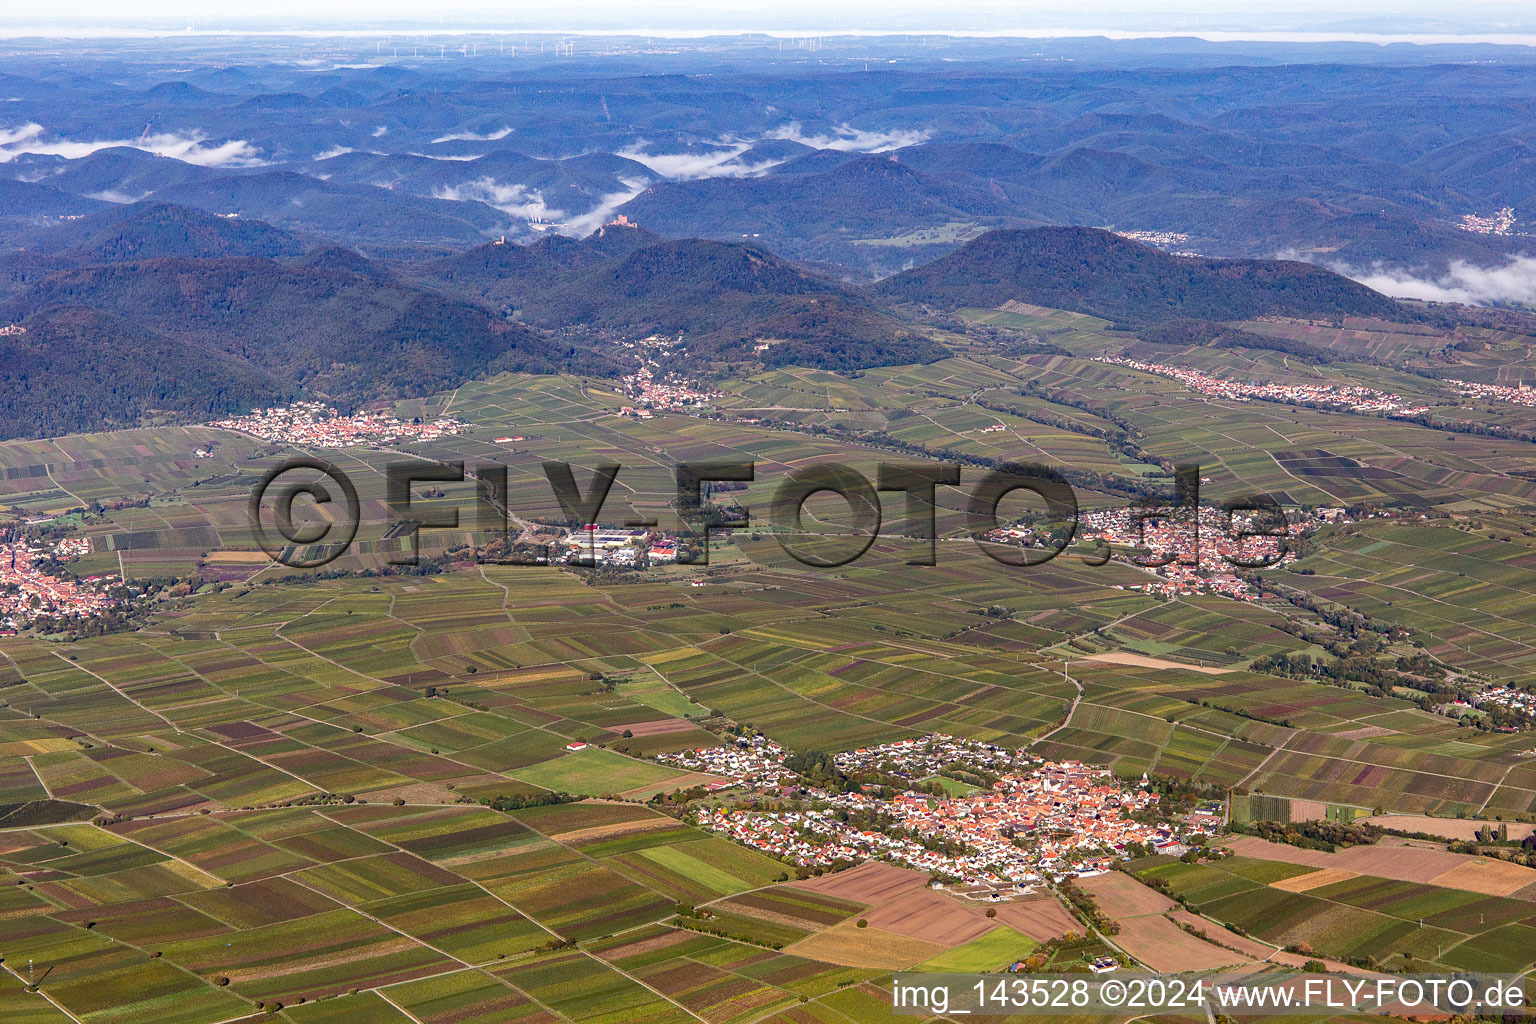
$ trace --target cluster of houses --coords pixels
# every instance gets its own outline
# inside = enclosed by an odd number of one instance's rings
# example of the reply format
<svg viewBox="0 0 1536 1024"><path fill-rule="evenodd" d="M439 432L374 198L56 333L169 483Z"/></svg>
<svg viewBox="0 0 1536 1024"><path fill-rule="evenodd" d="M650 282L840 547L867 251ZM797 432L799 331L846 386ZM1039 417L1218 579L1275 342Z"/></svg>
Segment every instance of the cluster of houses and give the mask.
<svg viewBox="0 0 1536 1024"><path fill-rule="evenodd" d="M1399 395L1357 385L1339 385L1314 382L1308 383L1250 382L1219 377L1193 369L1114 356L1102 356L1095 361L1123 366L1176 380L1203 395L1238 401L1254 399L1288 404L1328 406L1363 413L1378 413L1393 417L1411 417L1428 411L1428 406L1412 406Z"/></svg>
<svg viewBox="0 0 1536 1024"><path fill-rule="evenodd" d="M1134 843L1162 853L1183 853L1179 828L1170 823L1148 824L1131 817L1158 798L1141 788L1127 790L1111 777L1109 770L1071 762L1045 762L1029 772L1005 776L990 790L946 799L908 791L888 800L862 793L817 794L813 806L803 810L766 810L720 806L703 808L695 815L699 825L790 863L810 868L879 858L968 885L1007 886L1025 892L1041 881L1105 872ZM886 828L867 828L842 813L877 811L895 822Z"/></svg>
<svg viewBox="0 0 1536 1024"><path fill-rule="evenodd" d="M0 542L0 634L13 634L41 615L57 618L89 618L111 608L114 602L106 591L117 582L116 576L94 576L81 579L66 578L45 571L40 565L50 558L74 558L90 551L89 538L71 538L52 545L23 541Z"/></svg>
<svg viewBox="0 0 1536 1024"><path fill-rule="evenodd" d="M1190 236L1185 232L1115 232L1123 238L1128 238L1161 249L1173 250L1175 256L1197 256L1201 254L1185 249L1174 250L1174 246L1187 246Z"/></svg>
<svg viewBox="0 0 1536 1024"><path fill-rule="evenodd" d="M339 448L375 444L393 444L405 439L427 441L459 433L466 424L450 417L429 421L403 421L388 413L364 412L344 417L336 408L317 402L300 402L290 406L275 406L254 410L250 415L214 421L210 426L233 430L268 441L319 448Z"/></svg>
<svg viewBox="0 0 1536 1024"><path fill-rule="evenodd" d="M1126 507L1079 512L1076 536L1078 542L1101 542L1119 550L1135 549L1147 552L1139 563L1158 578L1119 587L1167 596L1211 593L1242 601L1257 601L1262 594L1233 570L1245 566L1281 564L1289 556L1289 547L1282 551L1282 536L1261 531L1269 524L1243 521L1218 507L1201 505L1194 520L1186 510L1159 516L1145 515ZM1345 509L1333 508L1310 512L1293 511L1286 514L1285 538L1294 537L1327 523L1352 522ZM1047 532L1026 522L998 528L986 534L986 540L1035 547L1051 546Z"/></svg>
<svg viewBox="0 0 1536 1024"><path fill-rule="evenodd" d="M709 390L694 382L671 374L664 378L658 376L653 366L647 363L634 373L621 377L621 384L626 394L634 400L634 405L621 407L621 414L649 418L657 411L695 410L707 407L722 393Z"/></svg>
<svg viewBox="0 0 1536 1024"><path fill-rule="evenodd" d="M834 754L834 764L846 773L874 771L910 779L922 779L937 775L942 769L958 767L999 774L1037 763L1036 759L1004 747L934 733L926 736Z"/></svg>
<svg viewBox="0 0 1536 1024"><path fill-rule="evenodd" d="M1458 700L1451 702L1451 707L1469 707L1478 709L1501 708L1508 711L1516 712L1531 720L1536 720L1536 694L1511 685L1487 687L1481 690L1465 701Z"/></svg>
<svg viewBox="0 0 1536 1024"><path fill-rule="evenodd" d="M737 737L730 743L712 747L657 755L656 759L662 763L689 771L723 776L736 784L771 789L795 774L784 767L786 752L781 746L761 735Z"/></svg>
<svg viewBox="0 0 1536 1024"><path fill-rule="evenodd" d="M1512 235L1516 218L1514 208L1504 207L1490 216L1481 216L1474 214L1463 215L1458 224L1461 229L1472 233L1501 236Z"/></svg>
<svg viewBox="0 0 1536 1024"><path fill-rule="evenodd" d="M1167 564L1150 567L1159 579L1127 587L1168 596L1209 592L1240 601L1255 601L1261 596L1258 590L1237 575L1231 559L1250 564L1277 564L1289 555L1281 550L1279 536L1247 534L1234 530L1227 511L1211 506L1201 506L1196 513L1197 523L1186 514L1141 520L1130 509L1106 509L1082 513L1079 517L1079 536L1084 540L1100 540L1119 548L1145 547L1150 556L1143 561L1156 562L1168 558ZM1290 538L1317 526L1322 520L1303 513L1287 514L1286 535Z"/></svg>
<svg viewBox="0 0 1536 1024"><path fill-rule="evenodd" d="M1103 872L1134 843L1162 853L1183 853L1181 834L1193 826L1149 821L1143 812L1158 801L1145 781L1133 788L1119 783L1108 769L1071 761L1043 761L1020 751L935 735L838 754L833 760L843 771L868 770L918 779L957 765L1001 775L991 788L944 798L908 790L887 800L866 787L849 793L799 787L800 806L788 810L718 802L694 811L698 825L789 863L811 869L841 862L882 859L966 884L1013 887L1024 892L1043 880ZM795 775L784 767L784 749L759 735L712 748L658 756L665 764L727 776L731 783L781 795ZM872 814L888 823L880 827L868 827Z"/></svg>
<svg viewBox="0 0 1536 1024"><path fill-rule="evenodd" d="M1444 382L1464 397L1470 397L1490 401L1502 401L1524 406L1536 406L1536 388L1523 382L1517 387L1462 381L1448 380Z"/></svg>

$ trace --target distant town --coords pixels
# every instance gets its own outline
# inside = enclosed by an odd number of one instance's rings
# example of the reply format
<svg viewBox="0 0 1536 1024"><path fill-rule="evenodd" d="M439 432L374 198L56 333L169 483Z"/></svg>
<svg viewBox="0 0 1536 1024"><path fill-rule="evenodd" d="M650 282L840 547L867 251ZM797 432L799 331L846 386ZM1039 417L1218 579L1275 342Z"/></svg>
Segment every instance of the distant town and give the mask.
<svg viewBox="0 0 1536 1024"><path fill-rule="evenodd" d="M1047 882L1105 871L1134 852L1183 853L1188 837L1220 828L1221 816L1208 813L1178 825L1160 818L1145 779L1137 786L1124 786L1107 768L1041 759L1022 751L936 734L837 754L832 760L838 772L870 772L913 783L944 779L953 791L944 796L909 788L884 798L867 785L843 792L820 788L800 774L795 787L782 784L798 776L786 764L782 749L761 737L741 736L722 746L657 757L667 764L725 775L729 781L715 784L716 791L733 790L729 799L708 803L692 813L696 824L801 868L827 867L842 862L879 859L928 872L940 882L1007 888L1009 893L1026 893ZM785 796L795 796L792 807L781 803ZM967 777L985 785L957 783Z"/></svg>
<svg viewBox="0 0 1536 1024"><path fill-rule="evenodd" d="M1191 250L1178 248L1188 243L1189 237L1188 233L1168 231L1131 230L1114 232L1120 236L1169 251L1171 255L1182 256L1198 256L1202 254Z"/></svg>
<svg viewBox="0 0 1536 1024"><path fill-rule="evenodd" d="M724 394L677 375L660 372L658 359L661 354L682 350L683 336L667 337L654 335L641 340L622 343L622 347L635 351L642 364L637 371L622 377L620 383L625 393L635 404L621 407L620 414L645 419L660 411L695 411L705 408Z"/></svg>
<svg viewBox="0 0 1536 1024"><path fill-rule="evenodd" d="M1458 223L1458 227L1471 233L1500 236L1512 235L1516 219L1513 207L1503 207L1490 216L1481 216L1474 214L1464 215Z"/></svg>
<svg viewBox="0 0 1536 1024"><path fill-rule="evenodd" d="M337 409L318 402L299 402L289 406L276 406L253 410L249 415L213 421L210 426L233 430L267 441L317 448L340 448L376 444L390 444L405 440L427 441L458 433L466 426L462 421L442 417L431 421L404 421L387 413L365 412L344 416Z"/></svg>
<svg viewBox="0 0 1536 1024"><path fill-rule="evenodd" d="M1293 405L1317 405L1364 413L1380 413L1392 417L1409 417L1428 412L1428 406L1411 405L1399 395L1357 385L1257 383L1240 381L1216 376L1187 368L1114 356L1101 356L1096 361L1130 368L1176 380L1201 394L1217 398L1239 401L1255 399Z"/></svg>
<svg viewBox="0 0 1536 1024"><path fill-rule="evenodd" d="M1536 390L1525 384L1515 387L1454 380L1448 380L1444 382L1463 396L1492 401L1502 401L1525 406L1536 406Z"/></svg>
<svg viewBox="0 0 1536 1024"><path fill-rule="evenodd" d="M93 576L77 580L49 570L47 563L74 559L91 551L89 538L67 538L56 542L39 542L24 540L0 541L0 633L13 634L39 617L81 619L93 617L115 605L107 590L118 582L115 575Z"/></svg>

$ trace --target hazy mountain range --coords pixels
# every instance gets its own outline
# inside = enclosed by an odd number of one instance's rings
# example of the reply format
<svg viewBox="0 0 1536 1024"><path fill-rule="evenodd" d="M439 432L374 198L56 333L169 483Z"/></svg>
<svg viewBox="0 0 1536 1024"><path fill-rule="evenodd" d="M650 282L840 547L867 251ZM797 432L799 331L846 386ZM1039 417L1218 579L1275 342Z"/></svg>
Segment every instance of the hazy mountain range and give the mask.
<svg viewBox="0 0 1536 1024"><path fill-rule="evenodd" d="M766 57L764 42L666 51L572 58L326 62L190 58L166 47L70 59L16 56L0 84L0 322L25 328L0 337L7 434L41 434L217 411L302 392L349 404L431 392L495 370L617 372L628 365L620 342L655 334L684 337L678 365L702 374L792 363L841 371L943 358L950 311L1017 300L1090 313L1132 328L1281 315L1399 319L1422 315L1325 268L1337 266L1390 292L1487 303L1536 301L1536 272L1521 219L1536 206L1536 103L1528 89L1536 59L1515 47L1486 62L1365 64L1350 50L1338 62L1280 63L1274 55L1216 67L1209 53L1169 46L1107 68L1094 44L1079 46L1081 60L955 44L836 66L814 50ZM1460 222L1472 213L1498 230L1476 234Z"/></svg>
<svg viewBox="0 0 1536 1024"><path fill-rule="evenodd" d="M964 59L926 50L841 66L795 54L766 63L753 48L680 50L655 59L499 57L453 63L418 60L315 67L301 62L184 61L169 55L73 61L13 58L0 86L8 101L0 112L0 246L33 246L48 220L145 198L246 218L386 256L428 260L501 236L523 241L550 230L582 238L618 212L665 236L751 241L864 281L934 257L986 228L1065 224L1177 235L1167 247L1223 257L1293 255L1332 265L1384 266L1437 276L1458 260L1493 267L1529 247L1528 238L1461 231L1460 218L1513 208L1519 225L1536 207L1536 130L1528 81L1536 58L1522 47L1445 49L1446 57L1496 52L1498 60L1436 64L1399 61L1362 65L1350 48L1315 49L1282 66L1267 52L1213 68L1209 48L1122 44L1120 67L1106 68L1097 43L992 50Z"/></svg>

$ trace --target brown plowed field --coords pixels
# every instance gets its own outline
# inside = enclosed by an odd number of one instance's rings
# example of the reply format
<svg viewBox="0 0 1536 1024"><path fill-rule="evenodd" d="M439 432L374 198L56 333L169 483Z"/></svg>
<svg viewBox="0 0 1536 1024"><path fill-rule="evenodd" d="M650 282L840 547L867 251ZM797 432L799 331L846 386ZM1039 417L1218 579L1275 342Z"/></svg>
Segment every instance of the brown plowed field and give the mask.
<svg viewBox="0 0 1536 1024"><path fill-rule="evenodd" d="M1185 932L1160 913L1121 921L1121 930L1112 940L1150 968L1160 972L1197 971L1250 962L1251 958L1205 941Z"/></svg>
<svg viewBox="0 0 1536 1024"><path fill-rule="evenodd" d="M1361 846L1332 853L1272 843L1252 837L1238 837L1228 845L1239 855L1321 868L1331 868L1396 880L1423 883L1492 895L1509 896L1526 889L1536 883L1536 870L1491 859L1408 845Z"/></svg>
<svg viewBox="0 0 1536 1024"><path fill-rule="evenodd" d="M877 861L869 861L846 871L791 883L799 887L868 905L884 902L905 891L927 887L928 876L920 872Z"/></svg>
<svg viewBox="0 0 1536 1024"><path fill-rule="evenodd" d="M1258 960L1263 960L1271 956L1275 951L1270 947L1252 938L1239 935L1222 926L1181 909L1170 914L1174 921L1188 924L1205 933L1216 943L1239 950L1248 956Z"/></svg>
<svg viewBox="0 0 1536 1024"><path fill-rule="evenodd" d="M1176 906L1172 900L1121 871L1112 871L1104 874L1078 880L1076 884L1093 896L1105 914L1115 920L1161 913Z"/></svg>
<svg viewBox="0 0 1536 1024"><path fill-rule="evenodd" d="M858 929L854 920L850 920L785 947L784 953L809 959L848 966L892 970L905 969L945 951L945 946L869 927Z"/></svg>
<svg viewBox="0 0 1536 1024"><path fill-rule="evenodd" d="M1061 936L1070 931L1081 933L1084 929L1055 898L1046 898L1026 900L997 905L998 921L1038 942Z"/></svg>
<svg viewBox="0 0 1536 1024"><path fill-rule="evenodd" d="M979 937L994 927L994 922L986 917L983 907L979 904L969 906L944 893L924 888L905 893L862 914L871 927L940 944L948 948L956 947Z"/></svg>

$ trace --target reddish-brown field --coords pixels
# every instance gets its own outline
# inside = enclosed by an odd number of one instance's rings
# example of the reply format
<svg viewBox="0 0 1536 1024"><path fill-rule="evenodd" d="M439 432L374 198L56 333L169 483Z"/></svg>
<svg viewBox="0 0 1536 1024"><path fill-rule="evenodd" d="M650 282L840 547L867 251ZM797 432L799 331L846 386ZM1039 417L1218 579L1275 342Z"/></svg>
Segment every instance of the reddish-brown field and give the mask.
<svg viewBox="0 0 1536 1024"><path fill-rule="evenodd" d="M1241 936L1218 924L1181 909L1172 912L1168 915L1177 923L1187 924L1204 933L1216 944L1238 950L1252 958L1262 960L1271 957L1275 949L1247 936Z"/></svg>
<svg viewBox="0 0 1536 1024"><path fill-rule="evenodd" d="M1492 895L1511 895L1536 883L1536 870L1490 859L1416 846L1383 843L1375 846L1361 846L1332 853L1304 849L1248 837L1239 837L1229 845L1238 855L1322 868L1337 869L1396 880L1423 883Z"/></svg>
<svg viewBox="0 0 1536 1024"><path fill-rule="evenodd" d="M793 883L797 886L840 898L866 904L882 903L906 891L926 887L928 878L920 872L877 861L869 861L849 870Z"/></svg>
<svg viewBox="0 0 1536 1024"><path fill-rule="evenodd" d="M963 944L981 936L994 927L994 922L987 918L981 904L968 905L944 893L924 888L907 892L861 915L874 927L898 934L937 943L950 948Z"/></svg>
<svg viewBox="0 0 1536 1024"><path fill-rule="evenodd" d="M1115 920L1145 915L1161 913L1176 906L1173 901L1123 872L1112 871L1105 874L1078 880L1077 884L1093 896L1106 915Z"/></svg>
<svg viewBox="0 0 1536 1024"><path fill-rule="evenodd" d="M1040 898L1023 900L998 905L998 921L1038 942L1061 936L1070 931L1082 932L1082 927L1056 899L1046 896Z"/></svg>
<svg viewBox="0 0 1536 1024"><path fill-rule="evenodd" d="M1531 834L1532 826L1528 823L1503 823L1470 818L1465 819L1434 817L1419 815L1387 814L1364 819L1370 823L1385 828L1408 832L1417 832L1444 837L1448 839L1471 840L1475 839L1479 830L1486 824L1497 830L1501 824L1507 824L1510 840L1520 840Z"/></svg>
<svg viewBox="0 0 1536 1024"><path fill-rule="evenodd" d="M1121 930L1114 938L1115 943L1153 970L1163 972L1196 971L1250 962L1250 957L1221 947L1185 932L1161 913L1121 920Z"/></svg>
<svg viewBox="0 0 1536 1024"><path fill-rule="evenodd" d="M616 725L609 727L610 732L621 734L627 730L635 737L649 736L689 731L696 727L690 722L679 719L658 720Z"/></svg>

